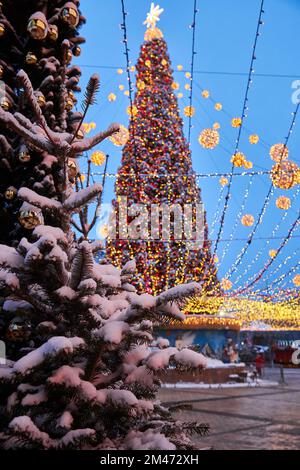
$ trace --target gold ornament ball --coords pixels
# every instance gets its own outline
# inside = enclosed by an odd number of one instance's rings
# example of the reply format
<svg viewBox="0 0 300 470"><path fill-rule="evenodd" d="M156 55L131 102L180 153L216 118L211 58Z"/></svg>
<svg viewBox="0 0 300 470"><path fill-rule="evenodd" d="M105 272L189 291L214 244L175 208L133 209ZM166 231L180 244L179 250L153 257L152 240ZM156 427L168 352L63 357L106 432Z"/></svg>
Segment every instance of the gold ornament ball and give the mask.
<svg viewBox="0 0 300 470"><path fill-rule="evenodd" d="M0 100L0 105L3 110L8 111L10 108L10 102L6 99L8 98L2 97Z"/></svg>
<svg viewBox="0 0 300 470"><path fill-rule="evenodd" d="M221 177L219 181L220 185L224 187L224 186L228 185L229 182L227 178L225 177Z"/></svg>
<svg viewBox="0 0 300 470"><path fill-rule="evenodd" d="M3 23L0 23L0 37L4 36L5 32L5 27Z"/></svg>
<svg viewBox="0 0 300 470"><path fill-rule="evenodd" d="M72 159L68 159L67 165L68 167L68 177L71 179L77 178L76 177L79 171L77 163L73 160Z"/></svg>
<svg viewBox="0 0 300 470"><path fill-rule="evenodd" d="M31 230L42 223L42 219L40 213L36 211L30 210L28 211L20 211L19 217L19 221L22 226L26 229Z"/></svg>
<svg viewBox="0 0 300 470"><path fill-rule="evenodd" d="M288 159L289 154L289 150L288 149L284 144L280 143L272 146L270 150L270 156L272 160L278 163L279 163Z"/></svg>
<svg viewBox="0 0 300 470"><path fill-rule="evenodd" d="M72 49L74 50L72 51L74 56L77 57L79 57L81 54L81 48L80 46L76 46Z"/></svg>
<svg viewBox="0 0 300 470"><path fill-rule="evenodd" d="M277 198L276 203L277 208L283 210L288 210L291 206L291 201L289 197L283 196L281 196Z"/></svg>
<svg viewBox="0 0 300 470"><path fill-rule="evenodd" d="M76 5L72 2L67 2L63 8L62 7L61 16L62 20L72 28L76 28L79 22L80 17Z"/></svg>
<svg viewBox="0 0 300 470"><path fill-rule="evenodd" d="M12 342L21 342L29 338L30 337L31 327L30 322L25 320L25 321L18 317L15 317L10 323L6 332L6 339Z"/></svg>
<svg viewBox="0 0 300 470"><path fill-rule="evenodd" d="M114 93L110 93L108 96L108 101L110 102L114 102L116 99L116 95Z"/></svg>
<svg viewBox="0 0 300 470"><path fill-rule="evenodd" d="M172 89L174 90L178 90L180 86L178 82L173 82L171 86Z"/></svg>
<svg viewBox="0 0 300 470"><path fill-rule="evenodd" d="M37 93L39 94L36 94L37 101L40 107L44 107L46 103L46 101L45 96L41 93Z"/></svg>
<svg viewBox="0 0 300 470"><path fill-rule="evenodd" d="M73 57L72 51L69 49L66 54L66 63L68 66L71 62Z"/></svg>
<svg viewBox="0 0 300 470"><path fill-rule="evenodd" d="M299 168L297 164L289 160L287 160L276 164L272 167L271 174L271 178L273 185L277 188L282 189L286 189L286 190L291 188L297 184L298 174Z"/></svg>
<svg viewBox="0 0 300 470"><path fill-rule="evenodd" d="M231 122L232 127L236 128L240 127L242 123L242 119L240 118L233 118Z"/></svg>
<svg viewBox="0 0 300 470"><path fill-rule="evenodd" d="M259 141L259 136L257 134L253 134L249 136L249 140L250 144L257 144Z"/></svg>
<svg viewBox="0 0 300 470"><path fill-rule="evenodd" d="M205 129L200 133L199 140L198 138L200 145L201 145L205 148L209 149L213 149L214 148L219 144L220 138L218 131L213 129L207 128L209 129Z"/></svg>
<svg viewBox="0 0 300 470"><path fill-rule="evenodd" d="M32 38L36 40L44 40L46 37L48 33L48 26L46 18L44 14L40 12L38 12L33 14L30 18L27 26L27 30Z"/></svg>
<svg viewBox="0 0 300 470"><path fill-rule="evenodd" d="M229 279L223 278L221 282L221 288L225 291L227 291L231 289L232 287L232 283Z"/></svg>
<svg viewBox="0 0 300 470"><path fill-rule="evenodd" d="M220 103L216 103L215 106L215 110L220 111L222 110L222 104Z"/></svg>
<svg viewBox="0 0 300 470"><path fill-rule="evenodd" d="M294 285L298 287L300 286L300 274L298 274L294 276L293 281Z"/></svg>
<svg viewBox="0 0 300 470"><path fill-rule="evenodd" d="M99 166L100 166L105 163L106 157L106 156L104 152L99 151L95 151L91 156L91 161L94 165Z"/></svg>
<svg viewBox="0 0 300 470"><path fill-rule="evenodd" d="M237 153L233 155L231 159L231 163L236 167L241 167L245 165L246 161L245 155L241 152L237 152Z"/></svg>
<svg viewBox="0 0 300 470"><path fill-rule="evenodd" d="M210 95L209 91L207 90L203 90L202 93L202 97L206 99L208 99Z"/></svg>
<svg viewBox="0 0 300 470"><path fill-rule="evenodd" d="M15 187L11 186L5 191L5 197L7 200L11 200L14 199L17 194L17 189Z"/></svg>
<svg viewBox="0 0 300 470"><path fill-rule="evenodd" d="M186 106L184 109L184 113L186 117L193 117L195 114L195 108L192 106Z"/></svg>
<svg viewBox="0 0 300 470"><path fill-rule="evenodd" d="M31 52L28 52L26 56L26 60L25 58L27 64L32 65L36 64L38 60L36 55Z"/></svg>
<svg viewBox="0 0 300 470"><path fill-rule="evenodd" d="M0 65L0 80L2 78L4 73L4 69L2 65Z"/></svg>
<svg viewBox="0 0 300 470"><path fill-rule="evenodd" d="M56 25L51 25L49 28L49 36L52 41L56 41L57 40L59 35L58 33L58 29Z"/></svg>
<svg viewBox="0 0 300 470"><path fill-rule="evenodd" d="M66 101L66 102L65 106L67 111L71 111L73 109L74 103L73 98L72 100L69 96Z"/></svg>
<svg viewBox="0 0 300 470"><path fill-rule="evenodd" d="M220 124L217 122L216 121L213 125L213 129L217 130L220 129Z"/></svg>
<svg viewBox="0 0 300 470"><path fill-rule="evenodd" d="M252 169L253 167L253 163L250 161L245 161L244 165L245 169Z"/></svg>
<svg viewBox="0 0 300 470"><path fill-rule="evenodd" d="M254 222L254 218L251 214L248 214L244 215L241 219L242 226L243 225L247 227L253 226Z"/></svg>

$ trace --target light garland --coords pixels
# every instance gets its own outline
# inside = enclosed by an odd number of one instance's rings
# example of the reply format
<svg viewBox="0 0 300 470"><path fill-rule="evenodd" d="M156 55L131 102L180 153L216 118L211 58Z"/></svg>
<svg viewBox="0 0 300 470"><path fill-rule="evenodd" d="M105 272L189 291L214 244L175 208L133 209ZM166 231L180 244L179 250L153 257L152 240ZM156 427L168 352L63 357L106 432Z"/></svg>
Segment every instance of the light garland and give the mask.
<svg viewBox="0 0 300 470"><path fill-rule="evenodd" d="M220 138L218 131L213 129L204 129L200 134L198 139L200 144L203 147L207 149L213 149L219 144Z"/></svg>

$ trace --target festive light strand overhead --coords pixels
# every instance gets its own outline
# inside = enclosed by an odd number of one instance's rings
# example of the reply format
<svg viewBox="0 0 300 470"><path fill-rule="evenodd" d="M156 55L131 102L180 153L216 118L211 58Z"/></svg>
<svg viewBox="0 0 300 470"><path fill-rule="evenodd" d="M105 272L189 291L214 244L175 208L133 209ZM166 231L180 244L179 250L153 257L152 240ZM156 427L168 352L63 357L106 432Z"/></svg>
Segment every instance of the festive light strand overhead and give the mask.
<svg viewBox="0 0 300 470"><path fill-rule="evenodd" d="M272 280L268 286L268 290L272 294L271 289L275 290L274 289L274 287L283 283L285 279L289 277L289 275L295 271L300 262L300 260L297 264L292 266L288 271L281 274L276 278ZM265 283L268 283L269 279L271 279L272 276L276 276L279 271L285 266L286 266L289 261L292 260L299 255L299 248L298 248L288 255L277 267L277 268L264 279Z"/></svg>
<svg viewBox="0 0 300 470"><path fill-rule="evenodd" d="M246 89L242 110L241 119L241 124L238 129L238 134L234 154L236 154L239 148L241 135L244 119L246 116L245 111L246 113L249 92L252 80L252 76L254 72L253 67L254 62L256 58L256 51L261 25L263 24L262 20L262 16L264 12L264 0L261 1L259 16L256 31L254 43L252 53ZM225 199L224 209L221 217L219 230L216 242L214 248L214 255L216 254L225 222L225 218L229 203L231 188L233 179L233 175L235 168L234 164L232 164L231 171L227 188L227 193Z"/></svg>
<svg viewBox="0 0 300 470"><path fill-rule="evenodd" d="M293 234L294 231L296 230L300 223L300 213L299 211L298 216L291 226L287 235L282 242L277 250L277 252L275 256L268 261L262 269L251 282L250 282L244 287L240 290L237 291L237 294L240 294L246 292L261 279L264 274L274 262L278 256L290 239Z"/></svg>
<svg viewBox="0 0 300 470"><path fill-rule="evenodd" d="M270 242L273 238L270 238L262 248L258 251L244 271L244 272L240 273L238 277L235 280L234 285L237 285L242 278L248 274L250 270L257 262L261 257L270 247ZM270 237L274 237L287 217L288 215L288 211L285 211L280 220L273 229ZM292 204L293 206L294 202L297 198L300 192L300 186L295 193L292 200ZM272 273L268 276L270 277L274 274ZM230 274L228 273L225 275L227 276Z"/></svg>
<svg viewBox="0 0 300 470"><path fill-rule="evenodd" d="M194 176L198 178L219 178L223 176L226 177L230 176L231 173L221 172L215 172L213 173L195 173L195 175L185 174L180 175L176 174L169 174L170 177L180 178L180 176L184 178L188 177L192 177ZM254 176L271 175L271 171L263 170L259 171L251 171L253 172L245 171L233 174L233 177L240 177L249 176L247 177ZM165 174L155 173L149 173L145 174L143 173L139 173L140 177L152 177L165 178ZM93 176L103 176L103 172L93 172ZM112 178L117 177L117 173L109 173L107 176ZM132 176L132 173L122 173L123 175L128 176Z"/></svg>
<svg viewBox="0 0 300 470"><path fill-rule="evenodd" d="M129 90L130 112L133 113L133 95L132 97L133 90L132 79L131 81L130 64L131 64L129 56L130 49L128 47L128 39L126 19L127 13L125 9L125 4L124 0L121 0L122 14L122 21L121 28L123 31L123 40L125 51L124 53L126 58L126 68ZM135 130L134 119L132 127L131 125L132 138L135 146ZM135 157L134 165L136 174L137 172L137 161ZM133 153L136 155L136 152Z"/></svg>
<svg viewBox="0 0 300 470"><path fill-rule="evenodd" d="M244 247L242 249L236 260L232 265L229 271L229 276L237 269L248 250L248 249L252 242L254 236L263 219L265 213L268 205L274 192L274 187L273 183L271 183L266 196L264 202L256 220L253 228ZM283 149L287 147L290 138L294 127L300 104L298 102L295 112L292 113L293 117L289 129L288 133L286 137Z"/></svg>
<svg viewBox="0 0 300 470"><path fill-rule="evenodd" d="M190 78L191 82L189 100L189 109L192 110L193 100L193 94L194 86L193 82L194 78L194 61L196 53L195 48L196 25L196 20L198 11L197 8L197 0L194 0L194 4L193 21L191 28L193 30L192 39L192 49L191 66L191 70L190 72L191 76ZM190 113L189 116L188 138L188 140L189 145L191 140L192 118L192 113Z"/></svg>

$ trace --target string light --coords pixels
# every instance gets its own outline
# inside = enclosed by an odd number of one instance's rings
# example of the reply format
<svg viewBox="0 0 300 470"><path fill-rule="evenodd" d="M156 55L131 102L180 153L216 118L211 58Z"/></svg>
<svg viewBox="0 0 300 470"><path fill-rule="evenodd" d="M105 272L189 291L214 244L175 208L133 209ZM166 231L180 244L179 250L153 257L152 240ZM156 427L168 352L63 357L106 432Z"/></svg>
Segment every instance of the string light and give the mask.
<svg viewBox="0 0 300 470"><path fill-rule="evenodd" d="M241 118L241 124L238 129L238 134L235 148L234 155L238 152L240 141L243 124L246 110L248 102L248 98L250 87L252 82L253 68L254 61L256 58L256 51L258 40L259 35L260 37L260 30L262 23L262 16L264 12L264 0L262 0L260 5L260 9L256 32L250 65L247 83L245 96L242 109ZM225 218L226 214L229 204L230 195L233 178L232 176L234 172L235 165L232 163L231 173L229 178L229 182L227 188L227 193L225 198L225 202L218 233L217 240L214 247L214 255L216 254L225 222Z"/></svg>
<svg viewBox="0 0 300 470"><path fill-rule="evenodd" d="M194 59L196 54L195 50L195 46L196 24L196 19L198 11L197 8L197 0L194 0L193 22L191 26L192 30L193 30L192 39L192 48L191 69L190 74L188 77L186 73L186 78L190 78L191 82L190 89L189 101L189 105L190 111L193 107L193 99L194 81L193 83L194 77ZM190 146L191 138L192 120L193 114L189 114L188 131L188 142Z"/></svg>

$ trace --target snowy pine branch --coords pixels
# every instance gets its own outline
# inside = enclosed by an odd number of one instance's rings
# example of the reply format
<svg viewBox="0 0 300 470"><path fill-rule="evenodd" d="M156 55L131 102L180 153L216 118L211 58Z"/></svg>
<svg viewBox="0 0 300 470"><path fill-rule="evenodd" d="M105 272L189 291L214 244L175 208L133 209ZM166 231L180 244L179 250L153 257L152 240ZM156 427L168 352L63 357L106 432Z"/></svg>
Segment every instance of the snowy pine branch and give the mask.
<svg viewBox="0 0 300 470"><path fill-rule="evenodd" d="M68 197L62 206L64 210L69 212L77 210L85 205L94 199L98 195L102 192L102 184L94 184L94 185L81 190L75 193Z"/></svg>
<svg viewBox="0 0 300 470"><path fill-rule="evenodd" d="M59 201L42 196L33 191L28 188L21 188L18 193L18 197L22 200L39 208L42 210L49 211L58 211L62 209L62 205Z"/></svg>
<svg viewBox="0 0 300 470"><path fill-rule="evenodd" d="M72 155L76 155L91 149L100 143L107 138L116 133L119 131L119 124L113 124L105 131L101 132L90 138L86 138L81 141L75 141L72 145Z"/></svg>

